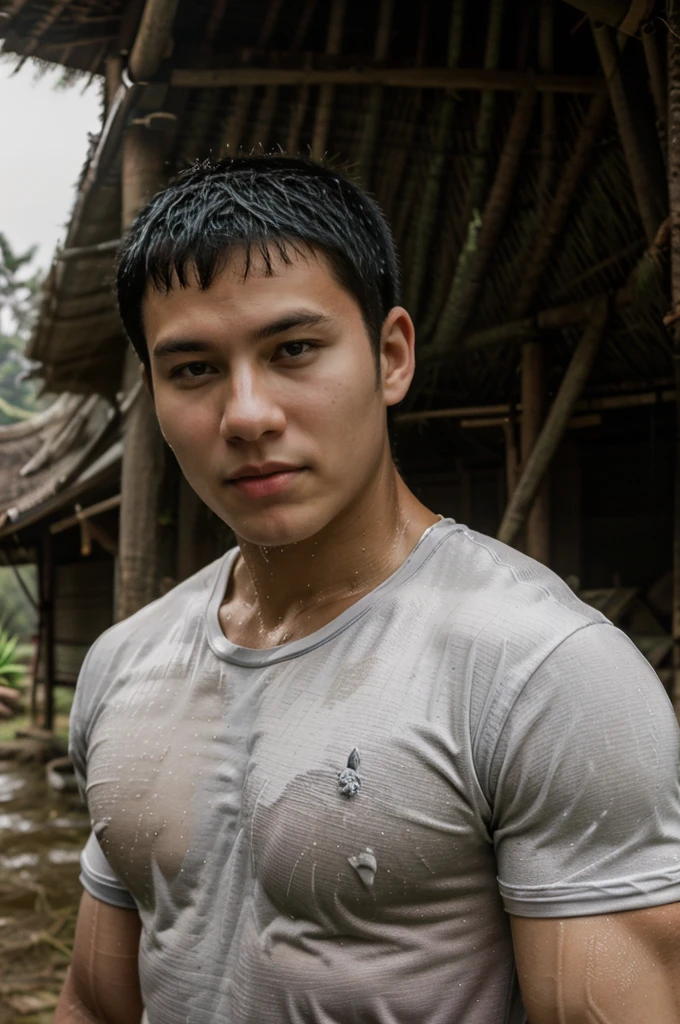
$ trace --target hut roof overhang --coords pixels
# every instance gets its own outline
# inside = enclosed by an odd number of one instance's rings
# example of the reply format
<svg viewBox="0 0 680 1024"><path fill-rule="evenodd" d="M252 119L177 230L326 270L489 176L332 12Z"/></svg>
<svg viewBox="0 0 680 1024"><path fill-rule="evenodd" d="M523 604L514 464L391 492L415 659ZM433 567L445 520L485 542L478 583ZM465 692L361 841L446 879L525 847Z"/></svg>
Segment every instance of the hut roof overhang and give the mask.
<svg viewBox="0 0 680 1024"><path fill-rule="evenodd" d="M122 453L119 431L118 410L102 397L97 395L86 396L64 393L44 411L26 420L0 428L0 493L3 499L0 508L0 544L39 520L72 503L103 480L111 480L114 487Z"/></svg>
<svg viewBox="0 0 680 1024"><path fill-rule="evenodd" d="M117 91L110 89L106 120L82 176L64 250L56 255L30 350L49 390L114 395L120 386L125 343L113 302L114 248L120 232L120 142L125 128L134 120L168 135L168 165L172 172L207 154L257 146L323 150L346 161L377 195L393 225L402 256L407 302L417 321L421 361L437 376L427 403L493 400L507 396L516 367L516 344L535 334L553 344L559 366L594 299L603 294L624 293L634 301L616 302L603 357L598 360L595 382L653 381L670 375L671 348L662 320L667 308L664 264L667 232L650 237L648 221L663 227L663 201L645 218L631 171L631 159L610 106L611 82L602 74L600 46L580 10L634 35L653 14L653 3L556 3L552 52L548 61L533 5L506 5L503 38L489 61L491 27L480 5L466 5L455 55L449 33L449 4L434 5L428 22L417 6L400 2L346 3L344 29L332 16L343 4L316 5L310 0L262 0L232 7L219 0L181 1L177 7L172 50L151 82L135 81L125 69ZM0 0L5 51L59 62L69 69L109 78L133 43L143 4L128 2L34 3ZM615 69L633 113L638 146L650 146L646 181L665 183L651 91L629 96L636 72L647 76L646 50L633 38ZM476 281L463 273L470 262L478 264Z"/></svg>

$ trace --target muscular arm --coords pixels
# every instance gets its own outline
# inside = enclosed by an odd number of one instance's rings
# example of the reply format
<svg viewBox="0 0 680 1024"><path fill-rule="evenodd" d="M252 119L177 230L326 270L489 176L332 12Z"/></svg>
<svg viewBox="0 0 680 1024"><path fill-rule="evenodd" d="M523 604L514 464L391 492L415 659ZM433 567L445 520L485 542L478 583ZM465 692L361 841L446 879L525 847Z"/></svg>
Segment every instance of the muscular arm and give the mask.
<svg viewBox="0 0 680 1024"><path fill-rule="evenodd" d="M73 959L52 1024L137 1024L141 1019L143 1008L140 992L137 959L141 926L138 914L133 910L120 909L97 900L85 892L82 897L77 924Z"/></svg>
<svg viewBox="0 0 680 1024"><path fill-rule="evenodd" d="M521 989L530 1024L677 1024L680 1019L680 902L669 905L608 915L555 919L510 918Z"/></svg>

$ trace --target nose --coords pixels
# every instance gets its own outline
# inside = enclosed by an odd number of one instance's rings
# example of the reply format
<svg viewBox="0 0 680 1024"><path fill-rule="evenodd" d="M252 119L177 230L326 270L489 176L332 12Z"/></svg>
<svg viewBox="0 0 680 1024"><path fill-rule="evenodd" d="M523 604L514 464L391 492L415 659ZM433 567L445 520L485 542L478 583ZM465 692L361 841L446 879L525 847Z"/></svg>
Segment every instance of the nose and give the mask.
<svg viewBox="0 0 680 1024"><path fill-rule="evenodd" d="M233 368L229 378L220 425L220 434L227 441L255 442L267 433L281 433L285 427L285 415L272 389L268 387L262 377L252 365L242 365Z"/></svg>

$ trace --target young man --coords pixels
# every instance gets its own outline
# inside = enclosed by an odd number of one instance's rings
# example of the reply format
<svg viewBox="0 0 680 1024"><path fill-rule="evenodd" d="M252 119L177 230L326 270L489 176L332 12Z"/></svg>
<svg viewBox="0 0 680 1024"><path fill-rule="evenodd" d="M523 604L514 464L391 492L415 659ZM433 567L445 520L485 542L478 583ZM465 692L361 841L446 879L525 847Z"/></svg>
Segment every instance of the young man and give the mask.
<svg viewBox="0 0 680 1024"><path fill-rule="evenodd" d="M71 971L54 1020L133 1024L144 1014L149 1024L330 1024L610 1024L671 1024L680 1020L680 841L677 722L659 681L629 640L542 565L423 506L401 480L391 456L385 412L405 396L414 371L414 328L399 300L396 261L388 228L375 204L353 184L327 169L285 158L243 158L195 168L155 198L132 227L119 268L121 318L140 357L160 426L192 488L234 530L239 546L97 640L83 666L72 717L72 753L94 826L82 859L83 898Z"/></svg>

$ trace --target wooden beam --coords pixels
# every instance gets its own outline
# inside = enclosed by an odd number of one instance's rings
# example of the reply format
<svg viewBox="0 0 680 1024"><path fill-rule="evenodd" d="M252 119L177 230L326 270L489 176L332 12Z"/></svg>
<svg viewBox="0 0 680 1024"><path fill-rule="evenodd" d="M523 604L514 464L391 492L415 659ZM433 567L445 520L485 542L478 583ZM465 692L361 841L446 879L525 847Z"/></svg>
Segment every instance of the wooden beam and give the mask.
<svg viewBox="0 0 680 1024"><path fill-rule="evenodd" d="M676 0L667 11L669 23L668 80L669 84L668 105L668 175L671 230L671 275L672 297L676 319L672 327L676 389L680 396L680 6ZM675 486L673 544L673 579L672 632L673 642L671 695L676 713L680 719L680 403L678 401L675 437Z"/></svg>
<svg viewBox="0 0 680 1024"><path fill-rule="evenodd" d="M50 525L50 533L57 534L78 525L81 521L104 513L120 506L121 502L121 495L119 494L98 502L56 522Z"/></svg>
<svg viewBox="0 0 680 1024"><path fill-rule="evenodd" d="M532 317L526 317L472 333L463 340L462 346L466 349L473 351L510 343L519 343L536 338L543 332L581 324L591 315L593 307L603 296L595 296L591 298L543 310ZM613 308L620 310L635 302L638 279L647 276L650 266L659 269L661 256L669 243L670 217L660 225L652 244L643 253L624 286L619 289L612 298Z"/></svg>
<svg viewBox="0 0 680 1024"><path fill-rule="evenodd" d="M606 82L598 76L574 76L555 74L537 74L532 71L523 72L438 68L380 68L370 67L329 70L302 67L295 68L265 68L247 67L212 69L174 69L170 75L170 86L185 88L227 88L241 85L318 86L326 85L377 86L419 89L452 89L466 91L491 90L509 92L520 92L525 89L570 94L596 94L606 91Z"/></svg>
<svg viewBox="0 0 680 1024"><path fill-rule="evenodd" d="M514 417L517 422L521 422L523 411L522 403L516 405L504 404L481 406L464 406L404 413L396 417L395 422L399 426L439 419L453 419L462 420L466 418L469 424L477 417L499 423L510 417ZM667 380L661 380L658 390L652 391L610 394L582 398L575 406L575 412L611 411L626 408L647 407L662 403L676 402L676 390L666 386Z"/></svg>
<svg viewBox="0 0 680 1024"><path fill-rule="evenodd" d="M608 317L608 304L603 298L596 308L575 351L562 383L529 459L522 472L520 480L504 515L498 534L498 539L507 544L512 544L524 524L528 512L559 444L588 378L605 330Z"/></svg>
<svg viewBox="0 0 680 1024"><path fill-rule="evenodd" d="M131 52L128 65L130 76L134 82L148 81L155 75L168 49L179 0L146 0L142 16Z"/></svg>
<svg viewBox="0 0 680 1024"><path fill-rule="evenodd" d="M600 21L629 35L635 35L645 21L651 17L654 9L654 0L566 0L570 5L590 16L593 20Z"/></svg>

